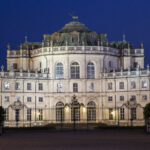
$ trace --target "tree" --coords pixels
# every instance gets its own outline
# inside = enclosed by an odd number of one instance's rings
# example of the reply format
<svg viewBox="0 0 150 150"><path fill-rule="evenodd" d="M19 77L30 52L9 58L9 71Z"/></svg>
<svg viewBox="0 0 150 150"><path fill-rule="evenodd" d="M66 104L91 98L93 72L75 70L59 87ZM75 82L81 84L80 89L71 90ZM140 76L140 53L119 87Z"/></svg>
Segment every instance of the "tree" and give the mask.
<svg viewBox="0 0 150 150"><path fill-rule="evenodd" d="M0 106L0 136L3 132L3 128L4 116L4 110L2 106Z"/></svg>
<svg viewBox="0 0 150 150"><path fill-rule="evenodd" d="M2 106L0 106L0 123L1 125L4 121L4 110Z"/></svg>
<svg viewBox="0 0 150 150"><path fill-rule="evenodd" d="M150 103L148 103L144 108L144 117L147 124L150 118Z"/></svg>

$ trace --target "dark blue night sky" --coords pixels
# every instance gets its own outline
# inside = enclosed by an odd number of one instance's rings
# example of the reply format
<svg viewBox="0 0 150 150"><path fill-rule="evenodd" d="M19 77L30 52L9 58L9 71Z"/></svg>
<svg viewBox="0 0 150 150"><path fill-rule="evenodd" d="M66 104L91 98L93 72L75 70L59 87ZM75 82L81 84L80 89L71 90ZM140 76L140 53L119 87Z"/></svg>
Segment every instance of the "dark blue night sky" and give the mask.
<svg viewBox="0 0 150 150"><path fill-rule="evenodd" d="M122 39L123 32L126 34L126 40L132 43L137 49L142 41L144 44L146 59L145 58L146 64L150 63L150 28L150 0L1 0L0 3L0 53L1 57L0 65L5 63L6 49L8 42L14 50L19 44L24 42L24 37L27 33L28 41L42 41L42 37L43 33L52 33L58 30L64 26L64 25L72 20L68 13L74 12L75 15L79 16L79 20L93 30L100 33L107 33L108 40L118 41Z"/></svg>

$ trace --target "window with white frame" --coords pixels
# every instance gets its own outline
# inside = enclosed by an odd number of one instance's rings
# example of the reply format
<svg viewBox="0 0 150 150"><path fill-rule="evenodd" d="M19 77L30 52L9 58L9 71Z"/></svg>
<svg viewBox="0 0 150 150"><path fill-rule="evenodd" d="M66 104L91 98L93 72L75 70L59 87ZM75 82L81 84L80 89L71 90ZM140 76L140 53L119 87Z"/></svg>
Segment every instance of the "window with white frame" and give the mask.
<svg viewBox="0 0 150 150"><path fill-rule="evenodd" d="M4 96L4 100L5 102L9 102L9 96Z"/></svg>
<svg viewBox="0 0 150 150"><path fill-rule="evenodd" d="M31 121L31 115L32 109L28 108L27 111L27 121Z"/></svg>
<svg viewBox="0 0 150 150"><path fill-rule="evenodd" d="M144 80L142 82L142 88L147 88L147 82L148 81Z"/></svg>
<svg viewBox="0 0 150 150"><path fill-rule="evenodd" d="M120 96L120 101L124 101L124 96Z"/></svg>
<svg viewBox="0 0 150 150"><path fill-rule="evenodd" d="M4 86L5 90L9 90L10 86L10 83L6 81L5 83L4 81Z"/></svg>
<svg viewBox="0 0 150 150"><path fill-rule="evenodd" d="M73 83L73 92L78 92L78 84L77 83Z"/></svg>
<svg viewBox="0 0 150 150"><path fill-rule="evenodd" d="M120 108L120 120L124 120L124 114L125 116L124 112L124 108Z"/></svg>
<svg viewBox="0 0 150 150"><path fill-rule="evenodd" d="M96 106L95 102L92 101L88 103L87 106L87 120L90 121L96 121Z"/></svg>
<svg viewBox="0 0 150 150"><path fill-rule="evenodd" d="M136 120L136 108L131 108L131 118L132 120Z"/></svg>
<svg viewBox="0 0 150 150"><path fill-rule="evenodd" d="M20 84L21 83L17 82L15 84L15 90L19 90L20 88Z"/></svg>
<svg viewBox="0 0 150 150"><path fill-rule="evenodd" d="M39 121L43 120L43 111L44 110L40 109L38 111L38 119Z"/></svg>
<svg viewBox="0 0 150 150"><path fill-rule="evenodd" d="M32 101L31 97L27 97L27 102L31 102Z"/></svg>
<svg viewBox="0 0 150 150"><path fill-rule="evenodd" d="M136 88L136 82L135 81L131 81L131 88L134 89Z"/></svg>
<svg viewBox="0 0 150 150"><path fill-rule="evenodd" d="M76 79L80 78L80 67L78 63L77 62L73 62L71 65L71 77L72 79Z"/></svg>
<svg viewBox="0 0 150 150"><path fill-rule="evenodd" d="M90 83L90 87L89 90L90 92L94 92L94 83Z"/></svg>
<svg viewBox="0 0 150 150"><path fill-rule="evenodd" d="M20 97L18 96L16 96L15 99L15 101L19 102L20 101Z"/></svg>
<svg viewBox="0 0 150 150"><path fill-rule="evenodd" d="M27 83L27 90L31 90L31 83Z"/></svg>
<svg viewBox="0 0 150 150"><path fill-rule="evenodd" d="M112 90L112 82L109 82L108 85L108 90Z"/></svg>
<svg viewBox="0 0 150 150"><path fill-rule="evenodd" d="M9 110L10 109L6 108L4 110L4 120L7 121L9 120Z"/></svg>
<svg viewBox="0 0 150 150"><path fill-rule="evenodd" d="M57 86L57 92L62 92L62 83L58 83Z"/></svg>
<svg viewBox="0 0 150 150"><path fill-rule="evenodd" d="M142 100L145 100L143 101L147 100L147 95L142 95Z"/></svg>
<svg viewBox="0 0 150 150"><path fill-rule="evenodd" d="M108 96L108 101L112 101L113 99L113 97L112 96Z"/></svg>
<svg viewBox="0 0 150 150"><path fill-rule="evenodd" d="M39 90L40 91L44 90L43 89L43 84L41 83L38 84Z"/></svg>
<svg viewBox="0 0 150 150"><path fill-rule="evenodd" d="M124 89L124 82L120 82L119 85L120 89Z"/></svg>
<svg viewBox="0 0 150 150"><path fill-rule="evenodd" d="M64 78L64 68L62 63L57 63L56 66L56 79L60 79Z"/></svg>
<svg viewBox="0 0 150 150"><path fill-rule="evenodd" d="M64 104L62 102L58 102L56 105L56 121L60 121L60 122L64 121Z"/></svg>
<svg viewBox="0 0 150 150"><path fill-rule="evenodd" d="M43 97L39 97L39 102L43 102Z"/></svg>
<svg viewBox="0 0 150 150"><path fill-rule="evenodd" d="M96 78L95 77L95 70L94 63L90 62L87 64L87 78L92 79Z"/></svg>

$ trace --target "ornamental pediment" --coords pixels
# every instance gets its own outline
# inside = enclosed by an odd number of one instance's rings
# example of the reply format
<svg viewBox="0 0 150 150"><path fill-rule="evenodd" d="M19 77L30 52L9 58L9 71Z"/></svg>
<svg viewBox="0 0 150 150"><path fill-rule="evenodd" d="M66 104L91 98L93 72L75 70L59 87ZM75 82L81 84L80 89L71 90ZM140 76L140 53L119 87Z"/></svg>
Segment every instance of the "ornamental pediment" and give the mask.
<svg viewBox="0 0 150 150"><path fill-rule="evenodd" d="M11 108L15 110L18 109L23 109L25 107L24 103L23 105L21 101L16 101L11 105L10 106Z"/></svg>

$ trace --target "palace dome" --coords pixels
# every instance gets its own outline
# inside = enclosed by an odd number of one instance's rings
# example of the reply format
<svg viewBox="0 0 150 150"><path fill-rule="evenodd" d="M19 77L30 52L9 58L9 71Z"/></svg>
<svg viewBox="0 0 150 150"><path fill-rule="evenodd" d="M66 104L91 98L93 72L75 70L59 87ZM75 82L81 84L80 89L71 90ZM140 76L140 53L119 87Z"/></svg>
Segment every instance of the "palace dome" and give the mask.
<svg viewBox="0 0 150 150"><path fill-rule="evenodd" d="M102 41L100 42L105 43L107 42L106 35L105 33L96 33L96 32L91 30L84 24L76 20L74 21L72 21L64 25L64 27L59 30L58 31L51 34L44 34L44 40L45 44L51 41L53 42L53 46L65 46L66 44L70 46L75 46L84 45L82 44L89 46L93 46L98 45L98 41Z"/></svg>
<svg viewBox="0 0 150 150"><path fill-rule="evenodd" d="M66 33L75 31L80 32L93 32L89 29L87 28L89 27L87 27L82 23L78 21L74 21L70 22L64 26L61 30L57 31L60 33Z"/></svg>

